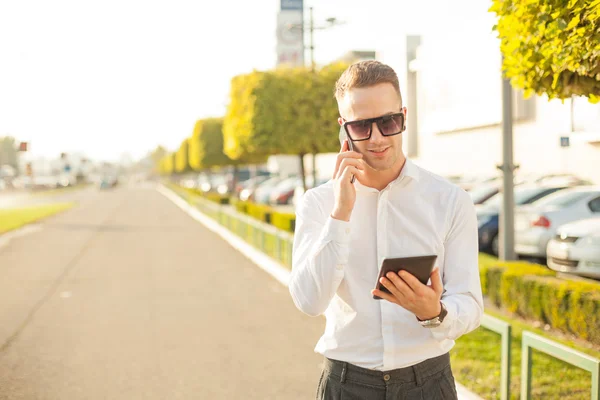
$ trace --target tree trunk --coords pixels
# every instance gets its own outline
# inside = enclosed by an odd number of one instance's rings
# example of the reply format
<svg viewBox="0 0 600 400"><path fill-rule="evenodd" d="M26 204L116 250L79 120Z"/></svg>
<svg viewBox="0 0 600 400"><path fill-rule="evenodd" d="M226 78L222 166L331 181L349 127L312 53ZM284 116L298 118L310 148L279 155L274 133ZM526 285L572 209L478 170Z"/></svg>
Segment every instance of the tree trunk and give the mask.
<svg viewBox="0 0 600 400"><path fill-rule="evenodd" d="M303 160L304 154L299 154L300 172L302 183L305 192L307 191L307 187L306 180L304 164Z"/></svg>
<svg viewBox="0 0 600 400"><path fill-rule="evenodd" d="M233 177L232 182L231 193L230 194L234 195L238 181L238 168L237 164L234 164L233 167Z"/></svg>

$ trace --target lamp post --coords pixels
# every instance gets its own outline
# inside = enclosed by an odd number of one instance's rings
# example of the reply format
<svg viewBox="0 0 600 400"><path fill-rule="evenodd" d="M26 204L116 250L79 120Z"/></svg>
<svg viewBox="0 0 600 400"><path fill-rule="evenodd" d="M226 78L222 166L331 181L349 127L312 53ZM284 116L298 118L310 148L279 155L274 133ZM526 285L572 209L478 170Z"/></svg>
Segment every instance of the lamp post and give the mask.
<svg viewBox="0 0 600 400"><path fill-rule="evenodd" d="M325 20L326 24L315 26L313 15L313 7L309 7L309 22L307 27L303 24L290 24L288 29L300 29L303 36L306 28L309 30L309 44L308 48L310 52L310 67L312 72L314 73L316 68L315 67L314 51L315 47L314 42L314 30L323 30L344 24L344 22L338 20L334 17L330 17ZM312 165L313 187L317 186L316 157L316 150L313 150L312 157ZM304 182L304 188L306 191L307 187L306 182Z"/></svg>

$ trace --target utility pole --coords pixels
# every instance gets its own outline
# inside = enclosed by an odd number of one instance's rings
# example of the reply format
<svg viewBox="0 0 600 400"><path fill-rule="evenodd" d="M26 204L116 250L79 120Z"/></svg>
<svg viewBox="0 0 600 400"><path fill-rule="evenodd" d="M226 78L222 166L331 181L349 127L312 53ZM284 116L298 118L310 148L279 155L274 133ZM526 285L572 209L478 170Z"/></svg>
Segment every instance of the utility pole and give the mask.
<svg viewBox="0 0 600 400"><path fill-rule="evenodd" d="M309 7L309 33L310 53L311 71L313 72L315 71L314 50L314 28L313 11L313 7Z"/></svg>
<svg viewBox="0 0 600 400"><path fill-rule="evenodd" d="M502 148L503 164L497 167L503 172L503 206L500 214L499 237L499 255L500 259L507 261L516 259L514 248L514 171L516 167L513 163L513 127L512 96L513 92L509 79L503 77L502 84Z"/></svg>
<svg viewBox="0 0 600 400"><path fill-rule="evenodd" d="M314 31L327 29L345 23L335 20L337 19L332 17L326 19L327 25L315 26L313 14L313 7L309 7L309 19L308 28L303 24L294 24L289 26L289 29L300 29L304 38L305 30L308 29L309 33L309 46L308 46L310 57L310 69L313 74L316 72L316 64L314 56L314 51L315 47L314 42ZM311 154L312 158L312 165L313 187L317 186L317 180L316 157L317 150L313 149ZM302 156L301 169L303 172L304 165ZM303 181L305 191L307 188L306 180Z"/></svg>

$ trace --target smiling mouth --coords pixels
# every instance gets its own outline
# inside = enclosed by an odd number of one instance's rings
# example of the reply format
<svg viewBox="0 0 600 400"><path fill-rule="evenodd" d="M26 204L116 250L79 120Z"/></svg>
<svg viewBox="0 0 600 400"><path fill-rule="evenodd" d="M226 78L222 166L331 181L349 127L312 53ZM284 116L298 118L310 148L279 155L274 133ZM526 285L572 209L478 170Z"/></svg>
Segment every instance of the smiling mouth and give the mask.
<svg viewBox="0 0 600 400"><path fill-rule="evenodd" d="M377 156L384 155L389 148L389 147L381 149L377 149L367 150L371 153Z"/></svg>

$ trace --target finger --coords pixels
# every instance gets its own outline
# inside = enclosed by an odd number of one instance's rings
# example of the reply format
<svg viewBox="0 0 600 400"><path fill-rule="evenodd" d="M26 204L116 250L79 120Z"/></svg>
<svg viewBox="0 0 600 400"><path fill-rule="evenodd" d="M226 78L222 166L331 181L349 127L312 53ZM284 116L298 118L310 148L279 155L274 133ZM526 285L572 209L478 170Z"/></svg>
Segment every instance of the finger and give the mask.
<svg viewBox="0 0 600 400"><path fill-rule="evenodd" d="M360 175L362 171L355 167L351 165L344 168L339 178L343 182L347 182L351 185L351 181L352 175L356 176L359 180L360 182Z"/></svg>
<svg viewBox="0 0 600 400"><path fill-rule="evenodd" d="M432 272L431 277L430 275L432 289L437 293L435 294L441 295L443 292L443 284L440 272L438 267L436 267Z"/></svg>
<svg viewBox="0 0 600 400"><path fill-rule="evenodd" d="M399 304L398 300L392 295L377 289L373 289L371 292L372 295L376 296L393 303L398 304Z"/></svg>
<svg viewBox="0 0 600 400"><path fill-rule="evenodd" d="M403 270L398 272L398 274L413 292L417 293L421 293L423 289L424 285L414 276L408 272Z"/></svg>
<svg viewBox="0 0 600 400"><path fill-rule="evenodd" d="M352 158L346 158L341 161L339 169L342 171L348 166L350 165L356 167L357 169L364 170L364 165L360 162L362 161Z"/></svg>
<svg viewBox="0 0 600 400"><path fill-rule="evenodd" d="M394 281L390 278L392 274L388 274L387 277L383 277L380 279L380 283L388 289L395 297L399 298L403 298L405 297L397 288Z"/></svg>
<svg viewBox="0 0 600 400"><path fill-rule="evenodd" d="M340 151L336 159L336 164L334 169L333 178L335 179L337 175L340 165L340 163L342 159L343 158L339 156L344 152L347 152L349 148L348 145L348 140L346 139L342 142L341 146Z"/></svg>
<svg viewBox="0 0 600 400"><path fill-rule="evenodd" d="M397 280L395 282L396 287L403 297L409 299L414 299L416 295L415 291L402 279L399 278L397 274L393 273L392 274L396 276Z"/></svg>

